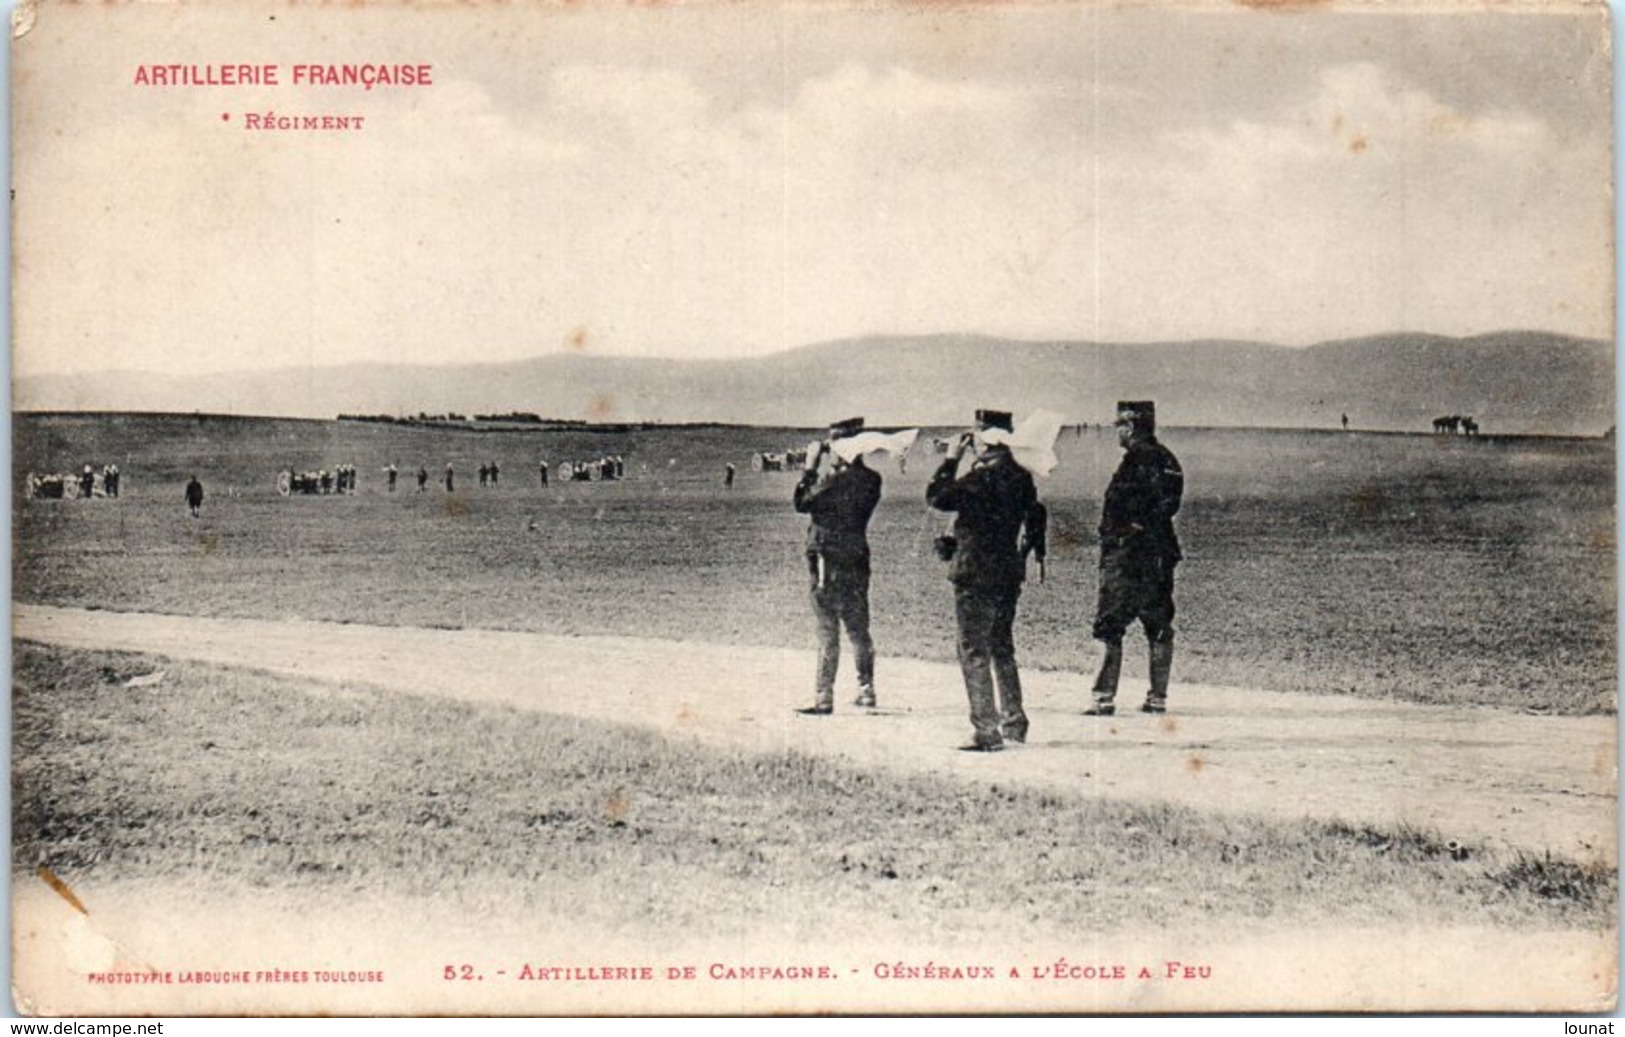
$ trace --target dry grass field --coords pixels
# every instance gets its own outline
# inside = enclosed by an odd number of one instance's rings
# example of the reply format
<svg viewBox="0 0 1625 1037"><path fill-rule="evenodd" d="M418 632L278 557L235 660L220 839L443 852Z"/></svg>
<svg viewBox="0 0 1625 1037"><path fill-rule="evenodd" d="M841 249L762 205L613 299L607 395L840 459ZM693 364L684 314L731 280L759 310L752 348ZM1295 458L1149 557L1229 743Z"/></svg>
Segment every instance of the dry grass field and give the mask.
<svg viewBox="0 0 1625 1037"><path fill-rule="evenodd" d="M1019 939L1042 945L1075 933L1186 926L1369 929L1404 927L1607 928L1617 905L1613 869L1524 851L1479 852L1458 861L1434 834L1322 821L1287 822L1101 799L942 776L888 776L794 751L772 756L739 754L611 724L382 692L361 683L329 687L237 670L111 653L63 652L23 646L15 674L15 866L46 865L78 886L140 881L350 897L436 898L484 914L499 891L502 911L575 917L604 938L640 934L653 943L771 931L786 941L826 943L863 930L910 943ZM161 665L162 685L126 686Z"/></svg>
<svg viewBox="0 0 1625 1037"><path fill-rule="evenodd" d="M794 475L751 471L749 453L805 442L806 431L715 428L636 430L617 433L487 431L203 417L22 415L16 423L14 476L117 461L125 473L120 500L17 502L14 594L18 601L189 614L647 636L712 642L812 647L799 550L804 523L788 506ZM1189 489L1179 523L1188 561L1180 568L1177 681L1583 713L1613 712L1616 702L1614 451L1611 441L1169 429L1163 437L1185 464ZM1088 632L1096 583L1094 521L1118 451L1108 432L1062 436L1062 464L1042 491L1052 510L1049 581L1028 584L1016 632L1024 665L1086 673L1096 657ZM934 458L920 450L903 474L888 464L883 501L874 521L874 633L882 656L953 659L951 593L929 547L943 520L922 504ZM277 470L357 464L361 492L347 497L277 497ZM625 457L628 476L622 483L559 483L559 463L609 453ZM187 518L180 494L194 472L210 493L200 522ZM490 459L502 466L501 488L481 490L474 469ZM381 467L396 460L404 471L399 492L385 494ZM445 494L436 480L449 460L458 470L457 493ZM418 495L409 474L421 463L431 471L430 492ZM535 468L541 458L553 465L553 484L540 490ZM727 461L740 467L733 491L721 488Z"/></svg>

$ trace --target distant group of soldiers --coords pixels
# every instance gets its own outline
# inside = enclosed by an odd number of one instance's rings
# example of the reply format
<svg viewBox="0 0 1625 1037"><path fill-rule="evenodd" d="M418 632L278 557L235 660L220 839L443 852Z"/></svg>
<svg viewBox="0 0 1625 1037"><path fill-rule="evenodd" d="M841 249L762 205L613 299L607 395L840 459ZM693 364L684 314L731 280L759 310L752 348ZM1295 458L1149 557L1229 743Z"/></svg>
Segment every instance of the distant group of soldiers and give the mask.
<svg viewBox="0 0 1625 1037"><path fill-rule="evenodd" d="M618 455L606 455L596 460L561 463L561 470L566 471L568 480L581 482L594 481L613 481L623 479L625 475L624 459ZM543 482L545 486L546 479L544 474Z"/></svg>
<svg viewBox="0 0 1625 1037"><path fill-rule="evenodd" d="M285 471L279 476L278 487L284 496L292 494L309 495L351 494L357 491L358 483L357 468L352 464L341 464L329 469L325 468L299 472Z"/></svg>
<svg viewBox="0 0 1625 1037"><path fill-rule="evenodd" d="M954 586L958 654L974 733L965 751L992 752L1026 740L1031 725L1024 706L1012 632L1030 555L1042 566L1047 553L1048 511L1039 500L1030 458L1019 457L1012 413L978 409L974 427L948 443L924 494L930 508L954 514L951 532L937 538L937 555L950 563L949 578ZM1155 438L1155 405L1149 401L1119 402L1115 425L1124 456L1106 491L1100 523L1100 585L1092 633L1105 650L1085 716L1114 716L1125 632L1136 621L1143 626L1150 649L1150 688L1140 710L1153 715L1166 712L1173 651L1174 571L1182 557L1172 521L1181 506L1184 480L1177 458ZM814 716L832 714L842 627L854 649L859 708L876 708L875 651L869 628L870 551L866 528L881 498L881 475L867 466L863 454L841 449L840 441L863 431L863 418L853 418L830 425L827 438L808 457L792 498L795 509L810 516L805 552L819 643L814 702L797 712Z"/></svg>
<svg viewBox="0 0 1625 1037"><path fill-rule="evenodd" d="M27 496L32 499L66 499L69 486L77 486L77 498L90 499L96 496L99 486L101 495L110 498L118 498L120 488L120 471L117 465L109 463L98 469L93 464L86 464L77 476L66 473L26 474Z"/></svg>
<svg viewBox="0 0 1625 1037"><path fill-rule="evenodd" d="M279 487L285 496L291 494L354 493L357 486L355 465L341 465L330 472L326 470L298 473L284 472L279 480ZM617 480L625 477L625 461L620 455L606 455L595 460L561 463L560 469L569 481ZM483 488L497 488L500 484L501 467L495 460L478 465L479 485ZM383 471L387 492L396 492L400 474L399 461L384 466ZM456 492L456 474L454 462L447 462L440 480L445 492ZM427 466L420 465L415 472L417 492L425 492L431 479ZM540 460L537 468L540 487L549 485L550 467L547 461Z"/></svg>

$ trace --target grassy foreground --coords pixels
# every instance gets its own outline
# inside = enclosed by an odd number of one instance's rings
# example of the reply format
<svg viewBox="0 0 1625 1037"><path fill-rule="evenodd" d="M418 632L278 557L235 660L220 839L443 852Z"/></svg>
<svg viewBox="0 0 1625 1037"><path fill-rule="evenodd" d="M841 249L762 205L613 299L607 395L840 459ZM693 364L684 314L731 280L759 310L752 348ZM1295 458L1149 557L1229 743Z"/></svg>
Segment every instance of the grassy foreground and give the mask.
<svg viewBox="0 0 1625 1037"><path fill-rule="evenodd" d="M364 686L309 685L263 674L121 654L60 651L19 644L14 664L14 870L31 872L42 863L67 881L164 879L325 893L376 892L443 898L481 915L524 908L567 913L606 935L631 933L821 939L879 924L914 939L974 939L1003 931L1031 936L1175 925L1380 926L1387 924L1603 929L1613 924L1618 884L1613 872L1558 859L1488 854L1473 846L1461 860L1428 833L1202 815L1188 810L1124 805L943 778L892 778L796 754L752 756L669 741L654 733L518 711L384 693ZM129 687L130 678L161 670L161 681Z"/></svg>

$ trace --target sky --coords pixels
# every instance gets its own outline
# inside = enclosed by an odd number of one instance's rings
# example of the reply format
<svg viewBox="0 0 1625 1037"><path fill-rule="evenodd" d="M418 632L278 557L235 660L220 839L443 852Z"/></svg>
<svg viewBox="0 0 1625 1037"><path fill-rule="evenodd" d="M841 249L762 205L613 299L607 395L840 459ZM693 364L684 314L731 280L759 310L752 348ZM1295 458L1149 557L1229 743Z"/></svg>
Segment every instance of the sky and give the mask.
<svg viewBox="0 0 1625 1037"><path fill-rule="evenodd" d="M349 362L500 362L565 351L689 357L752 357L819 341L874 334L981 333L1019 338L1132 342L1235 337L1290 344L1402 330L1461 335L1520 328L1612 337L1609 73L1601 9L1256 10L1221 5L1109 7L1084 4L772 5L747 1L683 6L531 5L297 8L283 3L47 7L14 52L15 375L135 370L174 374ZM420 88L136 87L141 63L430 62L434 85ZM248 131L248 113L364 115L362 132Z"/></svg>

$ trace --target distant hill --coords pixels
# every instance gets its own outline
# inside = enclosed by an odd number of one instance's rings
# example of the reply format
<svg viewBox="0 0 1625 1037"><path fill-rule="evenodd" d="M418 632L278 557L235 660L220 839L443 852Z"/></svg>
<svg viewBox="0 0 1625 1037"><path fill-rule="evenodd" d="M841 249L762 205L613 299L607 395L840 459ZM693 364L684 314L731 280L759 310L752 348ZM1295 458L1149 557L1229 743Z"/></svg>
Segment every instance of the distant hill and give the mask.
<svg viewBox="0 0 1625 1037"><path fill-rule="evenodd" d="M551 418L609 421L719 421L775 425L813 425L859 413L875 424L958 424L978 405L1023 411L1045 406L1080 421L1107 421L1117 398L1154 398L1164 423L1191 426L1332 427L1347 413L1356 428L1426 430L1436 415L1474 415L1486 433L1601 434L1615 423L1613 347L1605 341L1519 330L1464 338L1401 334L1327 342L1303 348L1223 340L1144 344L1013 341L980 336L872 337L816 344L752 360L672 360L564 354L505 364L428 366L370 364L183 377L121 372L19 379L13 389L16 410L83 410L204 411L306 417L364 414L533 412Z"/></svg>

